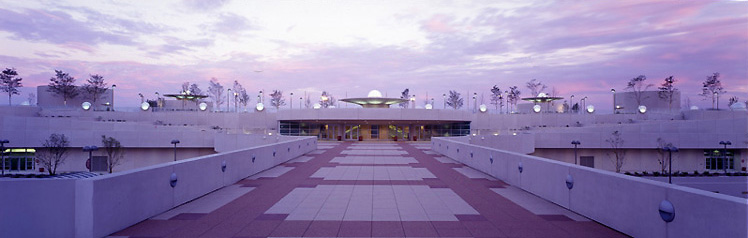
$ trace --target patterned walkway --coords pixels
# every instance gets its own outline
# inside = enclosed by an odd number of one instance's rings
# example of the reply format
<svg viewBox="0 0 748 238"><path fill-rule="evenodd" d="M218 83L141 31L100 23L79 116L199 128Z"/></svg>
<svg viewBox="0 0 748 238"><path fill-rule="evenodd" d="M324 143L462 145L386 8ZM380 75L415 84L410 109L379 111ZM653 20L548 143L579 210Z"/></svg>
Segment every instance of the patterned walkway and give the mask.
<svg viewBox="0 0 748 238"><path fill-rule="evenodd" d="M433 152L428 143L350 143L319 142L318 150L256 175L113 234L112 237L625 237L625 235L534 196Z"/></svg>

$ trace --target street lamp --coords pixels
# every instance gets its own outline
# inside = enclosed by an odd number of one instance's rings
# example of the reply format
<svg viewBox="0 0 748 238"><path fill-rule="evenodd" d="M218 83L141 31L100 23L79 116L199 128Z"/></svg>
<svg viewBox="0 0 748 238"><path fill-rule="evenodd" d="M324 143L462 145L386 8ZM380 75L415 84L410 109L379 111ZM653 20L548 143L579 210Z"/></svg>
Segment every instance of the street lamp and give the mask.
<svg viewBox="0 0 748 238"><path fill-rule="evenodd" d="M575 166L577 163L577 146L581 144L580 141L576 140L574 140L570 142L572 143L570 144L573 144L574 148Z"/></svg>
<svg viewBox="0 0 748 238"><path fill-rule="evenodd" d="M236 92L234 92L234 98L235 108L235 112L238 112L237 108L238 104L238 93Z"/></svg>
<svg viewBox="0 0 748 238"><path fill-rule="evenodd" d="M303 97L300 97L299 100L299 105L300 103L299 108L299 109L303 109L302 108Z"/></svg>
<svg viewBox="0 0 748 238"><path fill-rule="evenodd" d="M725 173L727 173L728 163L727 151L727 146L730 145L731 145L731 141L720 141L719 144L724 146L723 155L723 166Z"/></svg>
<svg viewBox="0 0 748 238"><path fill-rule="evenodd" d="M264 99L263 90L260 90L259 92L260 96L259 94L258 96L260 100L260 102L264 104Z"/></svg>
<svg viewBox="0 0 748 238"><path fill-rule="evenodd" d="M719 96L718 92L714 92L713 94L715 99L716 97L716 101L714 99L713 101L713 108L715 108L715 107L714 103L716 102L716 110L719 110Z"/></svg>
<svg viewBox="0 0 748 238"><path fill-rule="evenodd" d="M291 92L290 95L290 101L289 103L290 109L293 109L293 101L292 103L293 97L293 92Z"/></svg>
<svg viewBox="0 0 748 238"><path fill-rule="evenodd" d="M230 98L232 89L231 91L230 87L227 91L228 91L227 100L227 112L230 112Z"/></svg>
<svg viewBox="0 0 748 238"><path fill-rule="evenodd" d="M98 150L98 147L96 146L84 146L83 149L84 152L89 152L88 164L89 166L89 172L92 172L93 165L92 156L92 152Z"/></svg>
<svg viewBox="0 0 748 238"><path fill-rule="evenodd" d="M585 107L586 109L586 100L588 97L586 96L581 99L582 103L582 105L581 109L584 110Z"/></svg>
<svg viewBox="0 0 748 238"><path fill-rule="evenodd" d="M9 143L9 140L5 139L4 140L0 140L0 160L2 160L2 175L4 175L5 167L5 163L4 156L3 158L5 152L5 148L4 144L7 143Z"/></svg>
<svg viewBox="0 0 748 238"><path fill-rule="evenodd" d="M473 109L473 113L475 113L477 108L477 93L474 93L473 96L474 105Z"/></svg>
<svg viewBox="0 0 748 238"><path fill-rule="evenodd" d="M443 94L443 109L446 109L446 94Z"/></svg>
<svg viewBox="0 0 748 238"><path fill-rule="evenodd" d="M111 107L112 111L116 111L114 109L114 93L116 86L116 84L113 84L111 88L112 88L112 92Z"/></svg>
<svg viewBox="0 0 748 238"><path fill-rule="evenodd" d="M617 109L616 106L616 101L615 94L616 90L615 89L611 89L611 93L613 94L613 114L616 114Z"/></svg>
<svg viewBox="0 0 748 238"><path fill-rule="evenodd" d="M174 144L174 161L178 160L177 159L177 144L181 142L180 141L176 139L175 139L171 141L171 144Z"/></svg>
<svg viewBox="0 0 748 238"><path fill-rule="evenodd" d="M669 183L672 184L672 152L678 152L679 150L677 147L673 146L667 146L661 149L668 152L669 156L669 170L668 175L669 179Z"/></svg>
<svg viewBox="0 0 748 238"><path fill-rule="evenodd" d="M498 101L499 106L498 110L499 114L502 114L503 106L504 106L503 103L503 95L500 94L499 97L499 103Z"/></svg>
<svg viewBox="0 0 748 238"><path fill-rule="evenodd" d="M570 104L569 102L570 107L573 107L574 103L573 104L573 99L575 95L571 95L570 98ZM570 111L571 113L571 110Z"/></svg>
<svg viewBox="0 0 748 238"><path fill-rule="evenodd" d="M415 107L416 102L415 104L416 96L414 95L412 95L410 99L411 103L411 108L414 109Z"/></svg>

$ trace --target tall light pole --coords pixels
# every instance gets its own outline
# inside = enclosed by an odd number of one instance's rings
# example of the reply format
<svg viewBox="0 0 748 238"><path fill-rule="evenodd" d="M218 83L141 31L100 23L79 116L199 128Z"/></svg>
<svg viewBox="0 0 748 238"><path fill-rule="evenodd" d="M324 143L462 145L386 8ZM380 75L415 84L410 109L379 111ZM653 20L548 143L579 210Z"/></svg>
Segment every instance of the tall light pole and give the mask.
<svg viewBox="0 0 748 238"><path fill-rule="evenodd" d="M582 103L582 108L581 106L580 110L584 111L582 110L586 110L586 100L588 97L586 96L581 99Z"/></svg>
<svg viewBox="0 0 748 238"><path fill-rule="evenodd" d="M227 100L227 112L230 112L230 98L232 89L231 91L230 87L227 91L228 91Z"/></svg>
<svg viewBox="0 0 748 238"><path fill-rule="evenodd" d="M571 143L574 147L574 151L575 165L579 163L576 162L578 161L577 158L577 146L581 144L580 141L576 140L572 140L574 141L571 141Z"/></svg>
<svg viewBox="0 0 748 238"><path fill-rule="evenodd" d="M572 109L574 104L573 101L574 95L571 95L570 98L570 103L569 104L571 108L572 106ZM571 110L570 111L571 113Z"/></svg>
<svg viewBox="0 0 748 238"><path fill-rule="evenodd" d="M663 148L663 150L668 152L669 154L669 170L668 175L669 179L669 183L672 184L672 152L678 152L679 150L677 147L673 146L667 146Z"/></svg>
<svg viewBox="0 0 748 238"><path fill-rule="evenodd" d="M263 90L260 90L259 92L259 96L258 96L261 104L262 102L264 105L264 97Z"/></svg>
<svg viewBox="0 0 748 238"><path fill-rule="evenodd" d="M713 100L713 108L715 108L715 101L716 103L716 110L719 110L719 96L718 92L714 92L713 94L716 99L717 100Z"/></svg>
<svg viewBox="0 0 748 238"><path fill-rule="evenodd" d="M499 103L498 101L499 106L498 110L499 114L502 114L503 108L503 95L501 94L499 94Z"/></svg>
<svg viewBox="0 0 748 238"><path fill-rule="evenodd" d="M290 109L293 109L293 101L292 103L293 97L293 92L291 92L290 95L290 101L289 103Z"/></svg>
<svg viewBox="0 0 748 238"><path fill-rule="evenodd" d="M4 175L5 167L5 160L4 158L5 148L4 144L9 143L9 140L5 139L4 140L0 140L0 160L2 160L2 175Z"/></svg>
<svg viewBox="0 0 748 238"><path fill-rule="evenodd" d="M89 163L89 172L92 172L93 165L92 156L92 152L98 150L98 147L96 146L84 146L83 149L84 152L89 152L88 165Z"/></svg>
<svg viewBox="0 0 748 238"><path fill-rule="evenodd" d="M476 108L477 110L477 94L478 93L474 92L473 97L474 104L473 109L473 113L476 113L477 112Z"/></svg>
<svg viewBox="0 0 748 238"><path fill-rule="evenodd" d="M727 151L727 146L730 145L731 145L731 141L720 141L719 144L724 146L723 153L723 166L725 173L727 173L728 163Z"/></svg>
<svg viewBox="0 0 748 238"><path fill-rule="evenodd" d="M446 94L443 94L443 109L446 109Z"/></svg>
<svg viewBox="0 0 748 238"><path fill-rule="evenodd" d="M111 106L112 111L115 111L114 104L114 97L115 97L114 93L116 86L116 84L113 84L111 88L112 88L112 95Z"/></svg>
<svg viewBox="0 0 748 238"><path fill-rule="evenodd" d="M180 141L176 139L175 139L171 141L171 144L175 145L174 146L174 161L178 160L177 159L177 144L181 142Z"/></svg>
<svg viewBox="0 0 748 238"><path fill-rule="evenodd" d="M238 93L236 92L233 93L234 95L235 111L236 112L238 112L237 108L238 106L238 101L237 103L238 99L237 101L238 97Z"/></svg>
<svg viewBox="0 0 748 238"><path fill-rule="evenodd" d="M616 101L615 94L616 90L615 89L611 89L611 92L613 96L613 114L616 114L617 110Z"/></svg>
<svg viewBox="0 0 748 238"><path fill-rule="evenodd" d="M303 97L300 97L299 100L299 105L300 103L299 108L299 109L303 109L302 108Z"/></svg>

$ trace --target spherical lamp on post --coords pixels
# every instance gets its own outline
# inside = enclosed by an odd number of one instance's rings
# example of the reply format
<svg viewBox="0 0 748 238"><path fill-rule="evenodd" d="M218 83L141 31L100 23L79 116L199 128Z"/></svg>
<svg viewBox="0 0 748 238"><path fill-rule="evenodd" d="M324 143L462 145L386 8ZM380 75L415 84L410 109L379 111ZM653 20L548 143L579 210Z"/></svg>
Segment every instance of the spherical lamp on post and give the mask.
<svg viewBox="0 0 748 238"><path fill-rule="evenodd" d="M289 103L290 109L293 109L293 104L292 99L293 101L293 95L294 95L292 91L290 94Z"/></svg>
<svg viewBox="0 0 748 238"><path fill-rule="evenodd" d="M177 159L177 144L181 143L180 142L180 140L175 139L171 141L171 144L175 145L174 146L174 161L178 160Z"/></svg>
<svg viewBox="0 0 748 238"><path fill-rule="evenodd" d="M572 108L574 104L573 102L573 99L575 95L571 95L570 98L570 102L569 104ZM571 110L570 111L571 113Z"/></svg>

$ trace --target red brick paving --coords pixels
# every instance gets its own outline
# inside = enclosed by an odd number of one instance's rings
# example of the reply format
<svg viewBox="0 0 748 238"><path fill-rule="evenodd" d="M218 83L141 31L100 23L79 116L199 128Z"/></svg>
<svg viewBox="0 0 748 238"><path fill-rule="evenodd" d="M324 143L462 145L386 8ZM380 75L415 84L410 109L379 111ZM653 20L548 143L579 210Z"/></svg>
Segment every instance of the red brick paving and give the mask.
<svg viewBox="0 0 748 238"><path fill-rule="evenodd" d="M342 143L320 154L312 155L313 159L307 162L290 163L294 169L277 178L266 178L255 180L241 180L238 184L257 188L209 214L182 213L169 220L146 220L113 234L117 236L142 237L266 237L271 236L294 237L333 237L337 236L356 237L436 237L440 236L457 237L625 237L625 235L594 222L588 221L574 221L562 215L535 215L489 189L509 186L503 182L468 178L453 169L462 165L441 163L432 158L440 155L429 155L407 143L398 143L408 154L403 156L414 157L419 163L406 165L391 165L426 168L438 178L412 181L384 180L334 181L309 177L321 167L332 167L340 165L329 161L353 143ZM432 188L450 188L477 211L481 215L455 215L460 221L285 221L286 214L262 214L294 188L314 187L321 184L335 185L427 185Z"/></svg>

